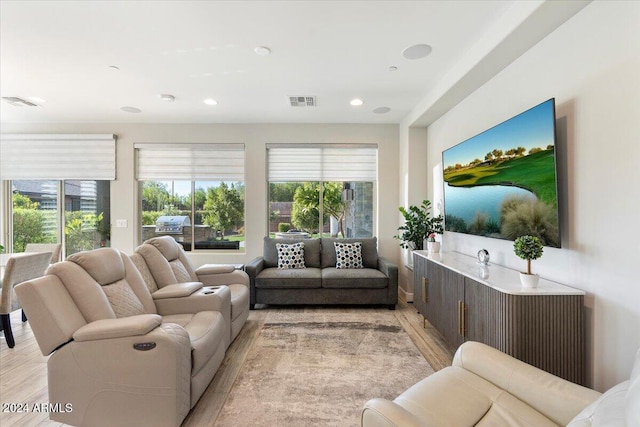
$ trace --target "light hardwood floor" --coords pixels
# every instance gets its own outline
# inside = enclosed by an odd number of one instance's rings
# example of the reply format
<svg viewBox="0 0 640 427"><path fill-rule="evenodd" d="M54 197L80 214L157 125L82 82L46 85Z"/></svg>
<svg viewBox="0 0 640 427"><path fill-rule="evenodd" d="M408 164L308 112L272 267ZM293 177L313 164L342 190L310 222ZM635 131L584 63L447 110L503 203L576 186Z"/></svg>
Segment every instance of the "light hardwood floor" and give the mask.
<svg viewBox="0 0 640 427"><path fill-rule="evenodd" d="M12 349L7 348L3 332L0 342L0 400L3 409L7 403L27 403L31 408L35 403L48 403L47 388L46 358L41 354L28 322L22 323L20 317L20 311L15 311L11 316L16 346ZM313 307L293 308L289 307L277 308L268 307L252 311L242 331L228 350L222 366L197 404L191 411L183 423L183 427L210 426L214 425L215 421L253 343L261 329L267 313L278 310L299 310L303 311L322 310L322 307ZM424 357L436 371L450 365L453 357L453 350L446 345L439 334L428 324L423 329L423 318L416 311L412 304L400 301L394 314ZM47 413L30 412L0 412L0 423L1 427L16 426L61 426L62 424L50 421ZM359 308L345 307L344 310L357 312Z"/></svg>

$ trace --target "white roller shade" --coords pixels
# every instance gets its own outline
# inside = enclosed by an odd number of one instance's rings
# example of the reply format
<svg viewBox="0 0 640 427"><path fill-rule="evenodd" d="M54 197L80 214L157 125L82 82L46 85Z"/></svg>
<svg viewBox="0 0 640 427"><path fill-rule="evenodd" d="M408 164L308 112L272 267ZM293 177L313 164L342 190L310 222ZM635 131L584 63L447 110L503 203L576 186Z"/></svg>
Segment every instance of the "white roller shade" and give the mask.
<svg viewBox="0 0 640 427"><path fill-rule="evenodd" d="M377 147L373 145L316 145L304 147L297 145L288 146L283 144L268 145L268 178L270 182L303 181L356 181L375 182L377 177Z"/></svg>
<svg viewBox="0 0 640 427"><path fill-rule="evenodd" d="M140 143L135 145L136 157L136 180L196 180L221 181L244 181L244 144L154 144Z"/></svg>
<svg viewBox="0 0 640 427"><path fill-rule="evenodd" d="M116 136L111 134L86 135L78 134L63 135L29 134L5 134L0 136L0 180L37 180L41 179L62 180L68 179L89 180L114 180L116 176L115 158L116 154Z"/></svg>

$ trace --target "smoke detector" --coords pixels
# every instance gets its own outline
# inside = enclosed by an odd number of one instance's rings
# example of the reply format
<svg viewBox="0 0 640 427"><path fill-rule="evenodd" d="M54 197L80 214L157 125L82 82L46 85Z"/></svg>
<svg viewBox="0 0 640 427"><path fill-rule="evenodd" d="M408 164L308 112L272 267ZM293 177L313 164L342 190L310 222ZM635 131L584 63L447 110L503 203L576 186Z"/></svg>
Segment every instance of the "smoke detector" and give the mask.
<svg viewBox="0 0 640 427"><path fill-rule="evenodd" d="M316 96L288 96L290 105L292 107L316 107Z"/></svg>
<svg viewBox="0 0 640 427"><path fill-rule="evenodd" d="M20 107L28 106L29 107L37 107L38 105L36 104L21 98L17 97L2 97L3 100L9 104L13 106Z"/></svg>

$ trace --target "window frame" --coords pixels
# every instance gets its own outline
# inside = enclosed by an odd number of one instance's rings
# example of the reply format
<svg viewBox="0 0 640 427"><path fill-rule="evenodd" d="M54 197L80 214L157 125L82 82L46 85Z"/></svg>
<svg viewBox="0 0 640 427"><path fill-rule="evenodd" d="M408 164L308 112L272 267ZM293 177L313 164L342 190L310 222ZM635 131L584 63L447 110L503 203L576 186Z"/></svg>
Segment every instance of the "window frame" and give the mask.
<svg viewBox="0 0 640 427"><path fill-rule="evenodd" d="M111 185L111 180L89 179L60 179L19 179L3 181L2 199L6 201L7 209L3 209L2 215L7 217L2 219L2 225L5 231L5 251L13 253L14 241L14 220L13 192L12 190L14 181L50 181L55 182L56 194L56 205L55 238L57 242L62 244L61 255L63 259L72 254L67 253L67 236L65 230L66 224L66 216L67 212L85 212L80 209L76 210L68 210L65 203L67 194L65 190L66 181L92 181L96 182L96 188L101 181L109 182L109 189ZM106 218L109 220L109 229L111 226L110 221L111 207L110 196L109 199L109 207ZM107 211L102 211L103 214Z"/></svg>

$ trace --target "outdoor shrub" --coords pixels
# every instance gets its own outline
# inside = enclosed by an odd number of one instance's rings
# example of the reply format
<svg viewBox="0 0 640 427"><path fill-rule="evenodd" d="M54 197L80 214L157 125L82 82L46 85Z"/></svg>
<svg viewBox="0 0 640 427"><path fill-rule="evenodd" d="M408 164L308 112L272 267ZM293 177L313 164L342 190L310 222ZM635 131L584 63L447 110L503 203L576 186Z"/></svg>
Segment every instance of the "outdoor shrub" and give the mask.
<svg viewBox="0 0 640 427"><path fill-rule="evenodd" d="M281 232L286 232L290 230L291 229L291 225L288 223L279 223L278 226L278 231Z"/></svg>

